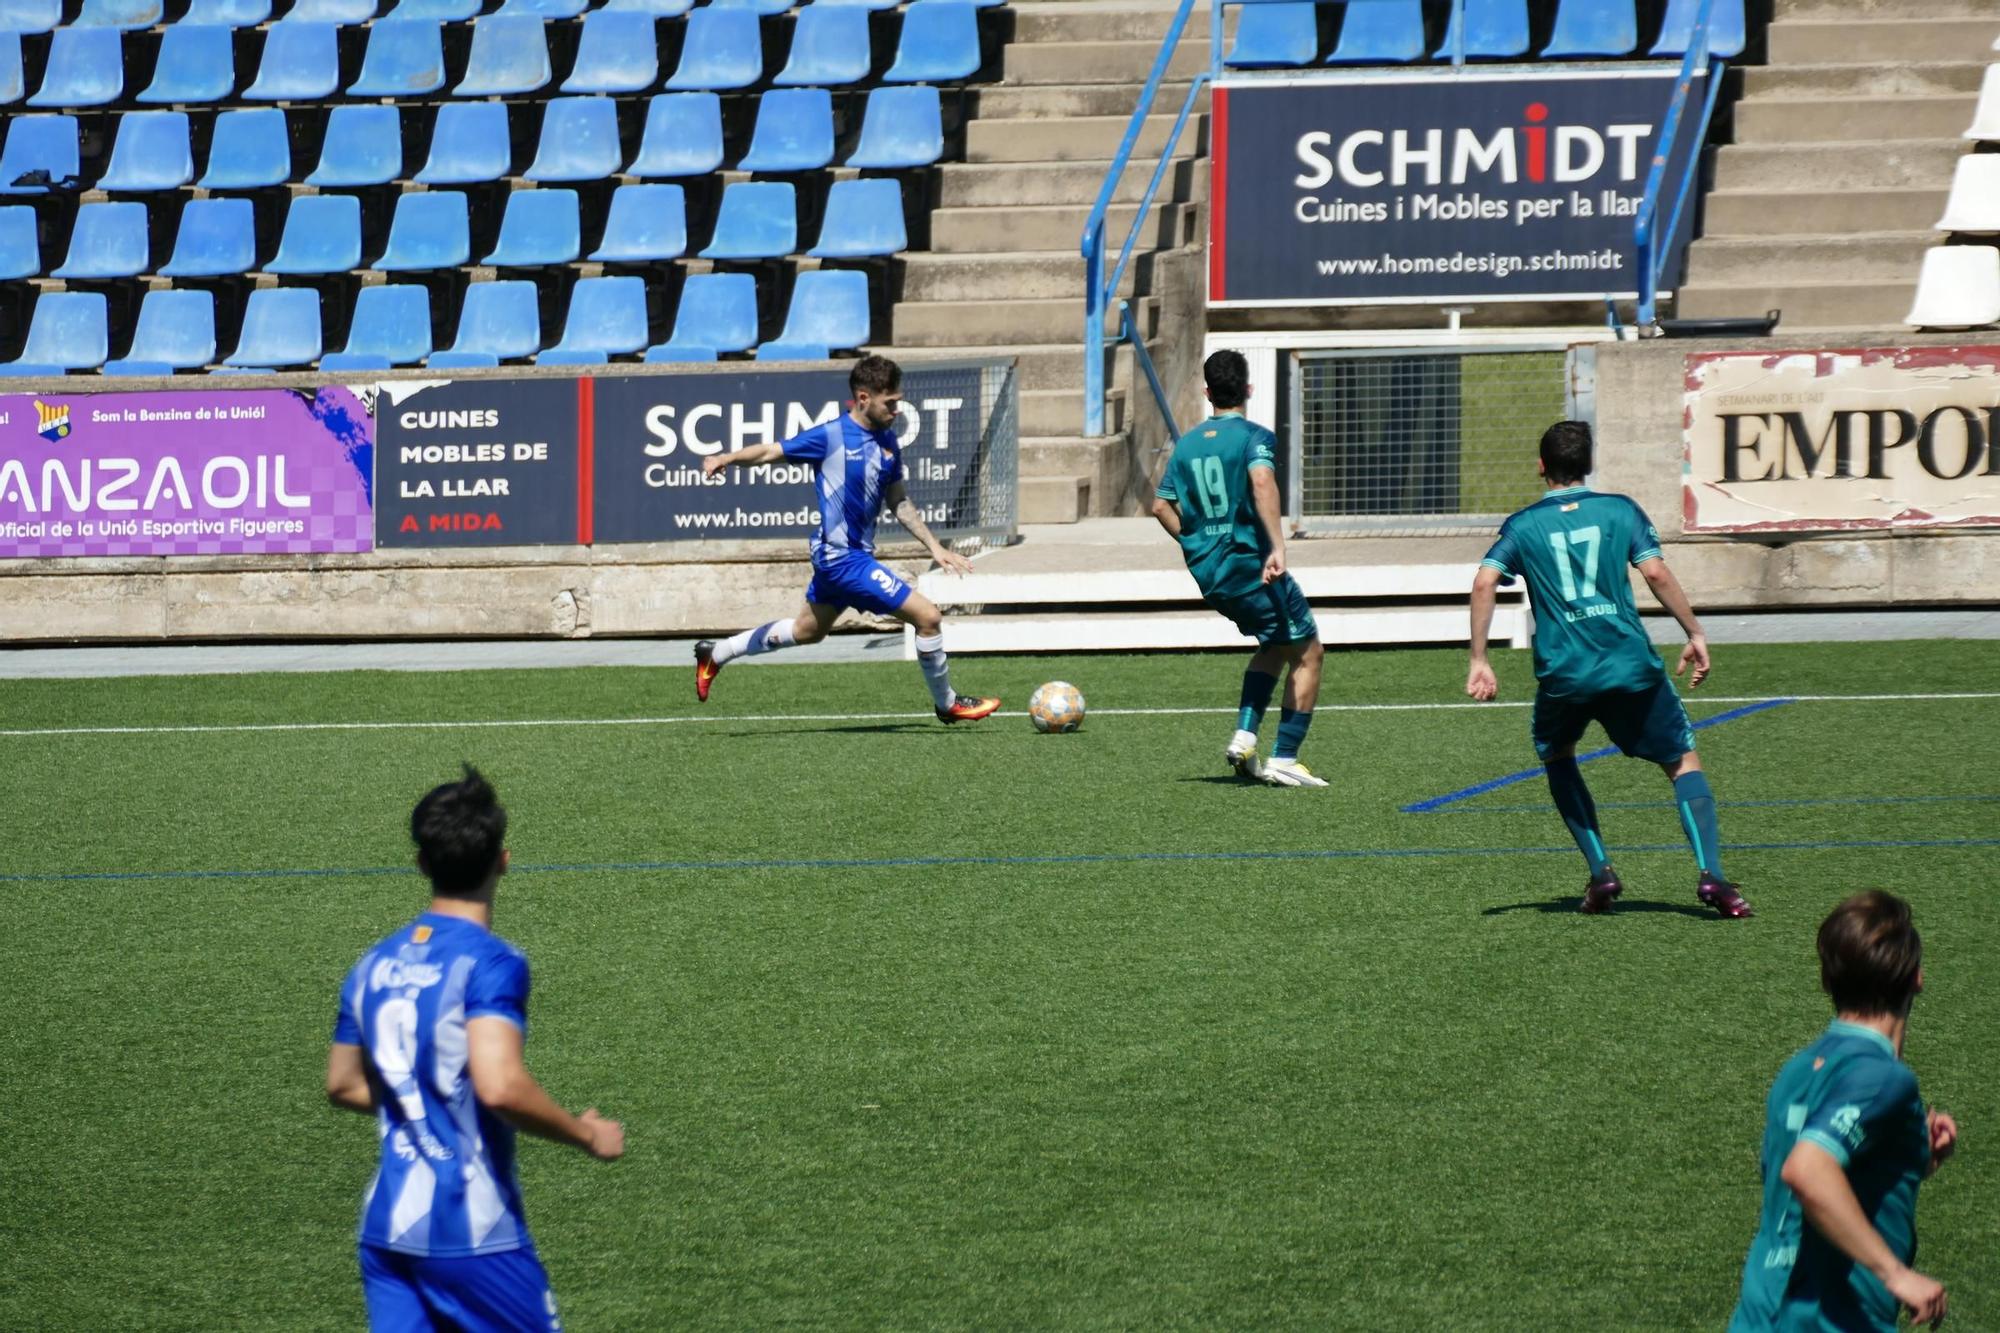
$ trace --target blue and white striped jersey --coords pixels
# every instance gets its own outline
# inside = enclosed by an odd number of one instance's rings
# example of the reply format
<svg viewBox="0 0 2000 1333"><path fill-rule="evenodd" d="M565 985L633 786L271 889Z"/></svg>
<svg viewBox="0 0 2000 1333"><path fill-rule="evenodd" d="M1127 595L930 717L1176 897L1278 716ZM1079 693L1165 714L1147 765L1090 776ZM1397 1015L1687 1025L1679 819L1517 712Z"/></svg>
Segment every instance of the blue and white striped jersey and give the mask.
<svg viewBox="0 0 2000 1333"><path fill-rule="evenodd" d="M519 950L474 922L428 912L373 947L350 972L344 984L332 1041L360 1046L376 1092L382 1161L362 1204L360 1242L420 1256L462 1256L514 1250L529 1243L515 1172L514 1130L477 1102L467 1070L467 1020L483 1016L500 1017L525 1029L530 978L527 962Z"/></svg>
<svg viewBox="0 0 2000 1333"><path fill-rule="evenodd" d="M810 429L781 445L787 460L816 463L820 520L810 546L814 567L826 568L851 554L872 555L885 492L904 477L895 428L875 431L858 424L846 413Z"/></svg>

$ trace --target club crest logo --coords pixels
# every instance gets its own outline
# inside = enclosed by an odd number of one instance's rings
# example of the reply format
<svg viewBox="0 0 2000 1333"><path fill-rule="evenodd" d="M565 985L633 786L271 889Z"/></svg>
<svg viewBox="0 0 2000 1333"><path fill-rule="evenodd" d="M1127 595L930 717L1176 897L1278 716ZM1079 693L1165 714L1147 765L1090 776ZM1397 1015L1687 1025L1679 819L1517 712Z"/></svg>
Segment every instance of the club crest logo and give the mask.
<svg viewBox="0 0 2000 1333"><path fill-rule="evenodd" d="M61 441L71 434L71 410L67 405L48 404L36 399L34 404L38 415L39 435L52 443Z"/></svg>

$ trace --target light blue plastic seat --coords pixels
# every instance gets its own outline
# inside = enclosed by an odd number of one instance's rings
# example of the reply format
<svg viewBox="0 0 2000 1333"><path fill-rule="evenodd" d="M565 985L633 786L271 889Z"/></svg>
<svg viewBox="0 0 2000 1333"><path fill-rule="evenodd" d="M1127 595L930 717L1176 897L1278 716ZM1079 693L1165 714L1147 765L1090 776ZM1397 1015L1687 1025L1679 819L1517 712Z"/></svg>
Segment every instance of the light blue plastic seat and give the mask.
<svg viewBox="0 0 2000 1333"><path fill-rule="evenodd" d="M641 358L648 363L708 363L718 360L718 351L711 347L667 343L649 347Z"/></svg>
<svg viewBox="0 0 2000 1333"><path fill-rule="evenodd" d="M357 296L345 350L325 355L320 360L321 370L366 370L418 364L434 350L428 289L416 284L390 284L362 288Z"/></svg>
<svg viewBox="0 0 2000 1333"><path fill-rule="evenodd" d="M492 366L503 360L530 356L541 348L538 299L535 285L526 280L469 284L463 303L453 347L428 357L427 366Z"/></svg>
<svg viewBox="0 0 2000 1333"><path fill-rule="evenodd" d="M907 7L895 61L883 78L885 83L950 83L970 79L982 65L977 6L958 0L936 0Z"/></svg>
<svg viewBox="0 0 2000 1333"><path fill-rule="evenodd" d="M784 257L797 249L795 188L788 182L739 182L726 185L711 243L699 253L703 259L755 260Z"/></svg>
<svg viewBox="0 0 2000 1333"><path fill-rule="evenodd" d="M581 252L580 207L576 191L567 189L516 190L509 194L495 248L480 263L500 267L532 267L566 263L576 260Z"/></svg>
<svg viewBox="0 0 2000 1333"><path fill-rule="evenodd" d="M63 9L62 0L0 0L0 28L19 33L42 33L51 31L61 23Z"/></svg>
<svg viewBox="0 0 2000 1333"><path fill-rule="evenodd" d="M939 90L933 87L884 87L871 90L865 107L862 128L856 147L847 160L846 166L871 169L903 169L934 165L943 155L942 111Z"/></svg>
<svg viewBox="0 0 2000 1333"><path fill-rule="evenodd" d="M1344 6L1339 40L1327 63L1334 65L1408 63L1423 59L1426 51L1424 21L1421 0L1371 0Z"/></svg>
<svg viewBox="0 0 2000 1333"><path fill-rule="evenodd" d="M172 256L159 272L168 277L223 276L245 274L255 268L256 247L254 209L250 200L238 198L209 198L189 200L181 213Z"/></svg>
<svg viewBox="0 0 2000 1333"><path fill-rule="evenodd" d="M150 192L177 189L190 183L195 175L189 136L189 117L182 111L129 112L118 120L115 140L107 170L97 183L99 189L114 192Z"/></svg>
<svg viewBox="0 0 2000 1333"><path fill-rule="evenodd" d="M568 364L583 364L617 355L638 353L649 343L645 280L635 276L583 278L572 288L563 338L536 361L560 365L560 358L571 358Z"/></svg>
<svg viewBox="0 0 2000 1333"><path fill-rule="evenodd" d="M873 10L895 9L901 0L812 0L815 4L839 7L852 7Z"/></svg>
<svg viewBox="0 0 2000 1333"><path fill-rule="evenodd" d="M505 0L498 13L506 15L524 14L555 21L574 19L585 12L589 7L587 0Z"/></svg>
<svg viewBox="0 0 2000 1333"><path fill-rule="evenodd" d="M831 349L825 345L780 341L762 344L755 351L755 359L761 361L790 362L821 361L831 359Z"/></svg>
<svg viewBox="0 0 2000 1333"><path fill-rule="evenodd" d="M834 144L831 93L823 88L774 89L760 97L751 146L737 167L745 172L784 173L818 170L832 163Z"/></svg>
<svg viewBox="0 0 2000 1333"><path fill-rule="evenodd" d="M677 68L664 87L673 91L718 91L749 87L763 75L763 58L758 16L748 9L719 9L712 5L694 10L688 17L683 47Z"/></svg>
<svg viewBox="0 0 2000 1333"><path fill-rule="evenodd" d="M83 0L79 14L72 26L109 28L122 31L147 28L163 22L164 6L161 0Z"/></svg>
<svg viewBox="0 0 2000 1333"><path fill-rule="evenodd" d="M104 364L103 374L131 376L169 374L177 370L199 369L216 359L216 332L214 298L210 292L187 290L154 290L146 293L141 304L133 339L125 357Z"/></svg>
<svg viewBox="0 0 2000 1333"><path fill-rule="evenodd" d="M451 190L401 195L396 204L385 251L371 267L379 271L421 271L453 268L470 262L470 229L467 196Z"/></svg>
<svg viewBox="0 0 2000 1333"><path fill-rule="evenodd" d="M22 101L26 94L25 68L21 48L21 34L9 30L0 30L0 105L9 105Z"/></svg>
<svg viewBox="0 0 2000 1333"><path fill-rule="evenodd" d="M1730 58L1742 53L1746 41L1745 16L1743 0L1715 0L1710 14L1708 54L1712 58ZM1659 36L1650 49L1650 56L1684 57L1690 43L1700 0L1670 0Z"/></svg>
<svg viewBox="0 0 2000 1333"><path fill-rule="evenodd" d="M0 280L23 279L37 275L41 268L36 210L31 207L15 205L0 208Z"/></svg>
<svg viewBox="0 0 2000 1333"><path fill-rule="evenodd" d="M106 296L98 293L68 292L45 292L35 303L24 350L16 362L0 364L0 375L53 375L72 370L96 369L108 358L108 324Z"/></svg>
<svg viewBox="0 0 2000 1333"><path fill-rule="evenodd" d="M812 86L839 87L865 81L872 66L868 9L858 5L830 4L817 0L797 12L786 65L773 82L778 87Z"/></svg>
<svg viewBox="0 0 2000 1333"><path fill-rule="evenodd" d="M1235 42L1226 59L1228 65L1238 68L1274 68L1307 66L1317 59L1319 47L1316 4L1308 2L1248 4L1240 7Z"/></svg>
<svg viewBox="0 0 2000 1333"><path fill-rule="evenodd" d="M494 14L475 19L466 75L452 91L455 97L521 95L538 90L550 83L551 68L542 18L524 14Z"/></svg>
<svg viewBox="0 0 2000 1333"><path fill-rule="evenodd" d="M679 299L673 333L665 346L702 349L710 360L718 353L747 351L758 343L758 315L755 282L751 275L732 273L691 274L685 281Z"/></svg>
<svg viewBox="0 0 2000 1333"><path fill-rule="evenodd" d="M786 321L777 341L840 348L858 348L870 342L872 319L867 274L857 271L825 269L800 273L794 287Z"/></svg>
<svg viewBox="0 0 2000 1333"><path fill-rule="evenodd" d="M445 22L464 22L477 17L482 7L482 0L400 0L386 17L393 19L424 19Z"/></svg>
<svg viewBox="0 0 2000 1333"><path fill-rule="evenodd" d="M860 258L892 255L908 248L901 184L896 179L853 179L834 182L829 192L819 240L808 254L822 258Z"/></svg>
<svg viewBox="0 0 2000 1333"><path fill-rule="evenodd" d="M27 100L30 106L81 107L101 106L117 101L123 94L124 70L120 29L104 27L64 27L54 31L40 86Z"/></svg>
<svg viewBox="0 0 2000 1333"><path fill-rule="evenodd" d="M386 184L397 179L402 172L403 151L399 110L394 105L337 105L329 115L318 164L306 178L306 183L323 188L358 188Z"/></svg>
<svg viewBox="0 0 2000 1333"><path fill-rule="evenodd" d="M146 205L136 202L85 203L78 208L65 261L51 276L62 278L99 279L134 277L146 271L149 266L149 237Z"/></svg>
<svg viewBox="0 0 2000 1333"><path fill-rule="evenodd" d="M192 0L189 9L174 26L218 26L230 28L254 27L271 20L272 0Z"/></svg>
<svg viewBox="0 0 2000 1333"><path fill-rule="evenodd" d="M447 103L439 108L426 163L413 179L427 184L462 184L495 181L507 176L512 154L506 104L498 102Z"/></svg>
<svg viewBox="0 0 2000 1333"><path fill-rule="evenodd" d="M604 179L617 173L621 154L615 103L607 97L569 97L551 99L546 105L536 156L525 174L527 179L542 182L562 182Z"/></svg>
<svg viewBox="0 0 2000 1333"><path fill-rule="evenodd" d="M322 351L320 294L312 288L265 288L250 292L236 349L224 360L228 366L272 368L304 366L318 360Z"/></svg>
<svg viewBox="0 0 2000 1333"><path fill-rule="evenodd" d="M347 88L348 95L370 97L416 97L442 88L445 78L441 23L432 19L391 19L379 20L370 27L362 69L356 81Z"/></svg>
<svg viewBox="0 0 2000 1333"><path fill-rule="evenodd" d="M1464 54L1469 59L1508 59L1525 55L1530 47L1529 21L1527 0L1464 0L1466 36ZM1435 53L1437 59L1448 60L1453 56L1455 29L1448 21L1444 39Z"/></svg>
<svg viewBox="0 0 2000 1333"><path fill-rule="evenodd" d="M637 11L598 10L584 16L576 58L570 75L560 87L566 93L636 93L654 86L660 80L655 16Z"/></svg>
<svg viewBox="0 0 2000 1333"><path fill-rule="evenodd" d="M792 0L711 0L711 4L724 8L740 8L749 10L760 17L773 17L788 12L792 6Z"/></svg>
<svg viewBox="0 0 2000 1333"><path fill-rule="evenodd" d="M291 164L289 136L284 112L274 107L222 111L213 121L207 167L197 186L211 190L258 189L274 187L291 179Z"/></svg>
<svg viewBox="0 0 2000 1333"><path fill-rule="evenodd" d="M1541 58L1617 57L1631 54L1639 44L1635 0L1559 0L1550 40L1541 53Z"/></svg>
<svg viewBox="0 0 2000 1333"><path fill-rule="evenodd" d="M276 101L317 101L333 96L337 91L339 74L336 26L328 22L296 21L289 17L264 29L265 39L256 80L242 95L249 100Z"/></svg>
<svg viewBox="0 0 2000 1333"><path fill-rule="evenodd" d="M291 199L277 255L264 267L266 272L278 274L311 275L347 272L361 267L361 220L359 199L350 195L300 195Z"/></svg>
<svg viewBox="0 0 2000 1333"><path fill-rule="evenodd" d="M147 104L207 104L222 101L234 91L235 71L233 48L234 28L226 26L194 24L183 21L168 27L162 35L152 81L134 100Z"/></svg>
<svg viewBox="0 0 2000 1333"><path fill-rule="evenodd" d="M596 262L643 263L677 259L685 255L687 243L685 197L682 186L666 184L633 184L617 187L612 196L601 244L588 258Z"/></svg>
<svg viewBox="0 0 2000 1333"><path fill-rule="evenodd" d="M377 0L297 0L296 4L283 17L283 22L302 22L325 23L337 26L349 26L370 22L377 14Z"/></svg>
<svg viewBox="0 0 2000 1333"><path fill-rule="evenodd" d="M6 143L0 150L0 194L32 195L49 193L49 186L15 184L24 175L42 171L55 183L77 176L80 170L80 157L76 117L68 115L25 115L5 118Z"/></svg>
<svg viewBox="0 0 2000 1333"><path fill-rule="evenodd" d="M720 96L712 92L676 94L661 94L651 99L639 149L627 170L629 174L643 178L676 178L704 176L720 169L724 157Z"/></svg>
<svg viewBox="0 0 2000 1333"><path fill-rule="evenodd" d="M684 16L694 8L693 0L608 0L600 7L606 12L640 12L650 14L657 18Z"/></svg>

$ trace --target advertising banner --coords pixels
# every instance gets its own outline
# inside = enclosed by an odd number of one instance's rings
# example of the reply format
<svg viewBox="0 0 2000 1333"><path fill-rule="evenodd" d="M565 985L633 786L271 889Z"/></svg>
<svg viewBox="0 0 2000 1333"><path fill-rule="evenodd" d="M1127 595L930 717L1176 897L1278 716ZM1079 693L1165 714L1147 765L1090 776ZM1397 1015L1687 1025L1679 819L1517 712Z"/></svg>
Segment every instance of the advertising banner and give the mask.
<svg viewBox="0 0 2000 1333"><path fill-rule="evenodd" d="M368 551L372 545L372 460L375 425L363 397L345 387L311 389L229 389L136 393L0 395L0 558Z"/></svg>
<svg viewBox="0 0 2000 1333"><path fill-rule="evenodd" d="M1686 358L1684 523L1688 532L1745 533L2000 525L2000 346L1697 354Z"/></svg>
<svg viewBox="0 0 2000 1333"><path fill-rule="evenodd" d="M579 382L568 378L505 380L495 378L445 382L383 381L378 405L379 457L379 544L384 547L434 547L572 544L586 539L588 496L580 494Z"/></svg>
<svg viewBox="0 0 2000 1333"><path fill-rule="evenodd" d="M1610 70L1457 71L1234 81L1214 89L1211 116L1210 300L1223 306L1632 298L1638 285L1632 229L1680 66L1661 64ZM1669 247L1663 287L1677 281L1695 210L1689 206ZM1664 180L1677 183L1697 139L1685 123ZM1707 92L1700 78L1690 90L1691 116Z"/></svg>

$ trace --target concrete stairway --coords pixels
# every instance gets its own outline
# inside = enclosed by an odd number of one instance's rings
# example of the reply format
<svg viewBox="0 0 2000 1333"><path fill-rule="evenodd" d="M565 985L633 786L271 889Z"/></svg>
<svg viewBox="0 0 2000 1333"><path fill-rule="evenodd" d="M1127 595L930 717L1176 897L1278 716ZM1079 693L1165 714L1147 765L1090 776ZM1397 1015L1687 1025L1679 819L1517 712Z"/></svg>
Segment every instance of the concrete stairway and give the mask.
<svg viewBox="0 0 2000 1333"><path fill-rule="evenodd" d="M1062 522L1118 511L1123 500L1127 414L1154 409L1126 348L1107 358L1112 394L1104 439L1082 438L1084 272L1078 242L1174 11L1164 0L1072 0L1016 5L1014 35L1002 54L1003 79L968 94L965 161L941 167L929 250L905 256L900 297L893 309L890 354L955 352L1010 355L1019 359L1021 396L1021 522ZM1206 115L1191 116L1123 284L1149 339L1157 333L1158 303L1150 297L1151 253L1197 240L1200 202L1207 197ZM1123 241L1188 85L1166 84L1109 213L1108 231L1113 249ZM1207 61L1205 10L1184 34L1173 71L1184 79Z"/></svg>
<svg viewBox="0 0 2000 1333"><path fill-rule="evenodd" d="M1894 328L1909 311L1923 252L1943 238L1930 228L1942 214L1956 159L1971 146L1958 137L1972 121L1978 89L2000 21L1991 0L1776 0L1767 66L1742 69L1743 91L1735 109L1735 142L1718 150L1700 238L1693 246L1676 313L1684 317L1759 314L1772 307L1783 310L1780 330Z"/></svg>

